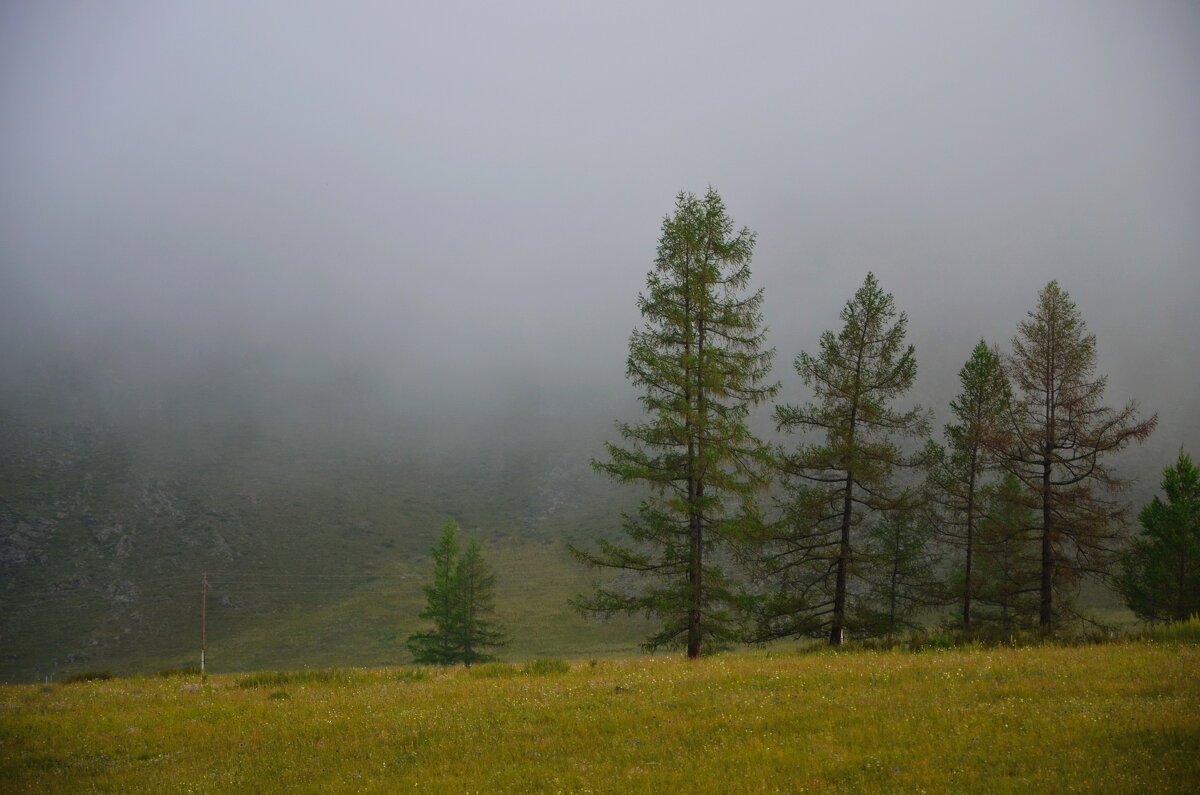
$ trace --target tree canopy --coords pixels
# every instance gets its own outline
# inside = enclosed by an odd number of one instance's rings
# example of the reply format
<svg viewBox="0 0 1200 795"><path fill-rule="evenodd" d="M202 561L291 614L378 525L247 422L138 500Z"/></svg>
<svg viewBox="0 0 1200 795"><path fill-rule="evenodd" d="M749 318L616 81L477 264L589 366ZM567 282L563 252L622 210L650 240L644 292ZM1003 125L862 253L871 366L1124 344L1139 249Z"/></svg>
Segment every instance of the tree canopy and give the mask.
<svg viewBox="0 0 1200 795"><path fill-rule="evenodd" d="M1102 404L1108 379L1095 373L1096 341L1068 293L1053 280L1040 291L1035 309L1020 323L1006 369L1018 395L1010 411L1010 432L1001 452L1006 467L1036 499L1036 533L1041 543L1039 626L1049 627L1068 606L1071 588L1082 574L1107 575L1123 539L1124 502L1115 496L1124 483L1108 466L1107 456L1146 438L1157 424L1157 414L1141 421L1134 400L1117 411Z"/></svg>
<svg viewBox="0 0 1200 795"><path fill-rule="evenodd" d="M928 484L933 508L931 512L942 540L962 550L960 576L953 578L951 589L961 605L961 619L964 627L970 627L972 620L972 605L978 590L976 563L979 525L985 510L986 474L997 466L992 451L1004 445L1005 431L1004 419L1011 399L1011 389L1003 371L1000 356L981 339L959 372L960 392L949 404L953 420L944 427L947 448L932 444L928 452Z"/></svg>
<svg viewBox="0 0 1200 795"><path fill-rule="evenodd" d="M675 212L664 219L655 262L637 302L645 324L630 337L627 376L643 391L640 401L648 417L642 422L617 425L625 446L607 444L608 457L593 466L622 483L639 483L651 492L634 514L625 516L625 545L602 541L591 551L572 548L578 557L591 566L637 573L638 585L629 588L608 586L575 601L583 612L606 615L622 612L646 614L661 619L661 628L645 641L646 648L683 645L689 658L737 639L733 587L721 555L757 520L752 496L766 486L765 466L770 452L747 428L749 408L770 398L778 387L765 383L774 353L764 347L760 291L748 292L754 236L746 227L736 231L720 197L712 188L701 198L682 192L676 199Z"/></svg>
<svg viewBox="0 0 1200 795"><path fill-rule="evenodd" d="M423 588L426 598L426 608L418 615L433 622L432 630L415 633L409 637L407 645L417 663L448 665L462 663L467 665L495 658L484 650L505 645L506 640L503 631L487 617L494 611L494 575L483 559L478 541L472 539L464 552L460 553L457 537L458 524L452 519L447 519L439 538L431 550L433 565L431 582Z"/></svg>
<svg viewBox="0 0 1200 795"><path fill-rule="evenodd" d="M1118 586L1128 606L1141 618L1149 621L1172 620L1182 621L1200 612L1200 470L1182 450L1176 462L1165 469L1161 486L1167 501L1157 496L1141 510L1139 517L1142 532L1124 553Z"/></svg>
<svg viewBox="0 0 1200 795"><path fill-rule="evenodd" d="M851 622L853 591L849 585L858 559L858 536L864 521L908 507L912 496L892 482L895 467L916 465L920 457L907 458L897 444L898 437L922 437L927 431L927 414L918 406L902 412L892 405L913 385L918 367L913 346L905 343L907 315L896 310L893 297L881 289L874 274L868 273L862 285L841 311L842 330L823 332L817 356L802 351L793 362L798 373L817 399L802 406L777 405L774 416L780 429L813 431L824 435L823 442L801 445L794 453L779 451L777 461L789 497L784 517L763 536L765 573L778 583L772 596L757 600L755 638L760 640L828 631L831 644L838 645Z"/></svg>

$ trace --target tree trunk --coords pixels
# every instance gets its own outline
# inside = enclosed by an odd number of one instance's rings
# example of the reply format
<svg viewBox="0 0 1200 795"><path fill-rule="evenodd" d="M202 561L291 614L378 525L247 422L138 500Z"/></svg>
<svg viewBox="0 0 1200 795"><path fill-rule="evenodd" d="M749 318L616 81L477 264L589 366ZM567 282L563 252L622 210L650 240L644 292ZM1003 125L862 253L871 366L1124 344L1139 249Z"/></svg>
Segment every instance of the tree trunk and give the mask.
<svg viewBox="0 0 1200 795"><path fill-rule="evenodd" d="M889 619L887 639L890 645L896 626L899 559L898 555L893 555L893 562L891 576L889 600ZM899 548L898 542L895 547Z"/></svg>
<svg viewBox="0 0 1200 795"><path fill-rule="evenodd" d="M689 530L690 538L689 577L690 597L688 624L687 658L696 660L701 654L701 623L702 575L702 528L700 515L692 513ZM693 488L694 498L698 499L703 493L703 485L697 482Z"/></svg>
<svg viewBox="0 0 1200 795"><path fill-rule="evenodd" d="M1186 556L1181 548L1179 555L1177 580L1177 602L1175 612L1175 619L1178 621L1185 621L1190 617L1185 614L1185 588L1186 576L1185 562Z"/></svg>
<svg viewBox="0 0 1200 795"><path fill-rule="evenodd" d="M475 584L472 573L468 571L466 575L465 591L463 651L465 667L469 668L472 664L474 625L475 601Z"/></svg>
<svg viewBox="0 0 1200 795"><path fill-rule="evenodd" d="M970 629L971 619L972 578L973 552L975 484L976 478L976 451L972 450L971 468L969 474L966 513L966 552L963 609L963 620L964 628Z"/></svg>
<svg viewBox="0 0 1200 795"><path fill-rule="evenodd" d="M838 558L836 573L834 608L830 637L830 646L841 646L845 622L845 613L848 563L850 548L850 529L852 505L852 475L848 475L846 480Z"/></svg>
<svg viewBox="0 0 1200 795"><path fill-rule="evenodd" d="M1042 490L1042 517L1041 570L1039 624L1041 628L1048 628L1052 622L1052 593L1054 562L1052 536L1053 530L1053 517L1051 507L1051 464L1047 458L1043 463Z"/></svg>
<svg viewBox="0 0 1200 795"><path fill-rule="evenodd" d="M844 636L846 596L850 547L850 531L852 515L852 499L854 480L853 462L849 460L846 464L846 476L835 588L834 611L830 635L830 646L840 646ZM848 423L848 449L854 450L858 410L861 397L861 377L865 344L860 337L857 353L853 396Z"/></svg>
<svg viewBox="0 0 1200 795"><path fill-rule="evenodd" d="M704 420L704 335L704 319L702 313L697 322L696 352L697 360L694 368L696 409L694 418L689 418L689 598L687 653L688 660L699 658L702 651L702 637L701 628L703 593L703 516L699 506L703 496L704 486L702 478L697 476L697 457L703 458L702 428L698 427ZM690 334L686 346L690 351Z"/></svg>

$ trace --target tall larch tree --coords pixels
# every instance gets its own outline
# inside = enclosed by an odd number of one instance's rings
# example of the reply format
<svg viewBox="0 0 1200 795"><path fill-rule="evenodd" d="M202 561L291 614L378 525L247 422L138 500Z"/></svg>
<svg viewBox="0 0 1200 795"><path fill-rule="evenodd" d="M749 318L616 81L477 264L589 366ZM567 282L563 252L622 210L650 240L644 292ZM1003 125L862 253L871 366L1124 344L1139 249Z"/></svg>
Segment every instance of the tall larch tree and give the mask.
<svg viewBox="0 0 1200 795"><path fill-rule="evenodd" d="M1053 280L1039 292L1037 305L1019 325L1006 369L1017 394L1010 412L1011 441L1003 449L1007 467L1033 495L1038 524L1035 530L1041 549L1038 622L1043 629L1056 622L1056 596L1060 597L1060 613L1065 612L1071 588L1081 575L1109 575L1116 551L1124 541L1124 517L1127 505L1115 497L1124 484L1107 465L1107 456L1146 438L1156 425L1158 415L1142 420L1135 400L1116 410L1102 405L1107 377L1095 374L1096 342L1067 292Z"/></svg>
<svg viewBox="0 0 1200 795"><path fill-rule="evenodd" d="M474 663L494 660L495 656L485 650L502 647L507 644L507 635L491 617L495 609L494 589L495 585L495 574L483 558L479 542L472 538L455 565L455 578L457 582L458 603L456 611L455 644L461 661L468 667Z"/></svg>
<svg viewBox="0 0 1200 795"><path fill-rule="evenodd" d="M928 419L921 407L899 412L891 405L913 385L917 370L914 347L905 343L907 315L896 310L893 297L881 289L874 274L870 274L841 312L841 332L824 331L816 357L802 351L795 359L795 368L816 399L802 406L778 405L774 415L780 429L823 433L823 443L802 445L795 453L778 453L778 468L791 495L785 517L765 533L762 558L766 576L779 582L773 593L756 600L755 641L827 631L831 645L840 645L851 617L851 580L856 560L856 545L865 519L908 507L912 496L892 483L896 466L917 466L922 456L905 457L895 440L905 437L922 437L927 433Z"/></svg>
<svg viewBox="0 0 1200 795"><path fill-rule="evenodd" d="M960 601L962 626L969 628L972 622L972 602L978 586L975 568L979 524L987 506L983 495L987 473L997 467L992 451L1003 445L1006 430L1005 421L1011 390L999 356L981 339L959 372L960 392L950 405L954 421L944 427L946 447L931 446L928 451L930 493L936 525L943 540L962 550L961 570L957 570L951 589Z"/></svg>
<svg viewBox="0 0 1200 795"><path fill-rule="evenodd" d="M710 188L703 198L680 193L674 213L664 219L655 263L637 303L645 323L631 335L626 375L645 392L640 399L648 418L642 423L617 425L625 445L607 444L608 458L593 465L619 482L641 484L651 491L635 513L625 517L626 544L599 541L596 550L572 549L587 565L639 573L639 591L606 586L575 601L588 614L640 613L661 619L662 627L643 644L648 648L683 645L690 659L738 637L733 610L734 591L721 554L757 520L753 496L765 487L769 450L747 428L749 408L772 398L778 386L766 384L774 351L765 349L761 311L762 291L747 292L755 236L745 227L736 232L719 195Z"/></svg>

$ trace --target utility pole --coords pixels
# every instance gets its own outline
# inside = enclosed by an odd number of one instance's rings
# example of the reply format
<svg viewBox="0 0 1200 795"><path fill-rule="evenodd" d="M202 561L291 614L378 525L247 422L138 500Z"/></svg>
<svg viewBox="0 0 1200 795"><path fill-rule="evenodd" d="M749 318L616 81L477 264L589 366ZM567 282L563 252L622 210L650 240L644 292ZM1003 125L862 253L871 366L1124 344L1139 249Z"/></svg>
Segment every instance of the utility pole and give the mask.
<svg viewBox="0 0 1200 795"><path fill-rule="evenodd" d="M201 644L200 667L202 677L205 673L206 632L206 606L208 586L207 574L205 571L202 575L201 623Z"/></svg>

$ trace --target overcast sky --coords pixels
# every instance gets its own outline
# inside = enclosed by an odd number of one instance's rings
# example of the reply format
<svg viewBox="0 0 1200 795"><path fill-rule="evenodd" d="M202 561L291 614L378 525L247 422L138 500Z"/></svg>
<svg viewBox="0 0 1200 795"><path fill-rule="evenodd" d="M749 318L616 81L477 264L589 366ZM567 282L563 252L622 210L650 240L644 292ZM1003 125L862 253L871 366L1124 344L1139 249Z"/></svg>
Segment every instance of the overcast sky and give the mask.
<svg viewBox="0 0 1200 795"><path fill-rule="evenodd" d="M1164 415L1200 409L1200 6L1194 2L815 3L570 2L7 2L0 11L0 329L28 352L50 340L180 366L228 351L366 366L395 379L487 393L500 373L526 376L552 391L567 384L622 384L625 348L661 224L678 191L720 190L735 221L758 232L753 283L763 288L781 378L800 349L810 350L870 269L910 315L913 341L940 358L922 361L922 374L951 393L955 374L980 335L1006 345L1043 284L1055 278L1071 293L1098 339L1102 367L1112 373L1110 403L1135 396Z"/></svg>

